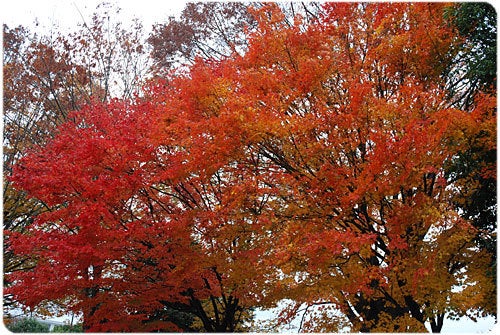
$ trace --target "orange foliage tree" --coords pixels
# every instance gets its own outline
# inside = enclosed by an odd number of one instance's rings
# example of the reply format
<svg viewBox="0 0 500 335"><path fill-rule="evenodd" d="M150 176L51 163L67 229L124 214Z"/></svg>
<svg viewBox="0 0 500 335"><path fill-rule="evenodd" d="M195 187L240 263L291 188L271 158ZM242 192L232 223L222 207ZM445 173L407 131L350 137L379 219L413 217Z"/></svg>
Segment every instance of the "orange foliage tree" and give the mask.
<svg viewBox="0 0 500 335"><path fill-rule="evenodd" d="M276 321L282 324L315 305L314 313L302 317L301 329L319 331L406 331L441 330L446 315L475 317L497 312L489 297L495 293L493 277L488 276L489 254L474 244L480 231L456 211L455 197L475 184L446 178L445 170L474 137L495 150L495 96L479 95L473 109L467 112L451 107L444 89L443 71L453 54L454 32L443 20L444 4L384 4L326 3L320 16L306 27L297 16L294 26L285 22L282 10L270 3L253 12L259 25L248 37L248 52L220 61L197 60L187 74L170 76L147 87L144 96L133 102L118 101L88 106L83 113L74 114L47 146L32 151L17 167L12 178L16 186L48 204L52 210L39 216L27 234L11 233L12 252L33 256L38 265L31 271L13 274L11 294L30 307L45 300L67 298L69 309L83 311L86 329L94 331L175 330L175 321L167 315L168 308L196 315L206 331L234 331L252 306L274 307L280 301L291 301ZM486 166L482 171L489 176L496 166Z"/></svg>

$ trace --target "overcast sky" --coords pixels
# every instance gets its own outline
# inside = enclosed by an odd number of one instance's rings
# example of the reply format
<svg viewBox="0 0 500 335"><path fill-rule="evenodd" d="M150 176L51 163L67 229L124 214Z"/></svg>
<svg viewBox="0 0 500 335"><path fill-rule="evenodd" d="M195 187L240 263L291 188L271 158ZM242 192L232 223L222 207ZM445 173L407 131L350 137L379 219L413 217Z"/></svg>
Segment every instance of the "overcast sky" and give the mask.
<svg viewBox="0 0 500 335"><path fill-rule="evenodd" d="M180 13L186 1L158 0L44 0L2 0L0 3L0 17L1 21L11 27L19 25L34 27L35 20L39 21L38 29L42 29L56 23L63 29L76 29L76 24L82 21L80 13L87 19L89 19L99 3L106 2L117 4L122 10L120 17L125 20L136 16L144 25L145 30L149 32L153 24L165 22L169 16L172 16Z"/></svg>

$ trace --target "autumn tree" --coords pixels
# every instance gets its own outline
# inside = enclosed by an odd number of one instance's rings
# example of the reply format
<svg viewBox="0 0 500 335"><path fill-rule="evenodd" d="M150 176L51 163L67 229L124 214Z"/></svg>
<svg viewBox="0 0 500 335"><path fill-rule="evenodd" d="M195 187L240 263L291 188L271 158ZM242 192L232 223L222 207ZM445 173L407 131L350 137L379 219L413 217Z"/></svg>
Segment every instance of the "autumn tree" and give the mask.
<svg viewBox="0 0 500 335"><path fill-rule="evenodd" d="M248 45L248 33L255 29L256 23L254 17L249 10L250 7L261 8L265 3L255 2L251 3L239 2L188 2L179 17L170 17L167 22L156 24L147 41L152 47L151 56L155 73L159 74L180 66L193 63L197 56L206 59L221 59L230 57L235 53L242 54L246 52ZM284 13L284 21L287 25L292 26L296 15L301 15L305 18L304 26L318 18L321 8L318 3L312 2L282 2L278 4Z"/></svg>
<svg viewBox="0 0 500 335"><path fill-rule="evenodd" d="M441 74L453 55L452 43L454 34L443 21L443 8L438 5L390 5L332 4L326 6L322 23L304 35L283 28L280 12L275 10L257 45L251 45L247 59L254 56L249 77L242 76L242 83L256 83L251 91L246 84L241 90L257 97L258 103L253 106L266 121L260 135L265 139L258 149L292 176L286 184L287 202L296 205L282 206L273 213L283 213L282 222L291 227L284 230L281 253L288 280L283 296L310 306L330 303L335 309L343 311L345 319L339 324L349 324L352 330L371 331L423 330L426 322L434 332L441 329L446 312L496 313L488 297L494 290L492 280L487 277L489 256L474 246L475 235L484 230L475 228L454 210L454 193L472 185L445 178L445 168L467 144L472 133L479 134L483 145L495 151L495 97L480 96L473 110L466 113L450 108ZM309 324L312 329L331 330L334 325L322 322L321 316ZM300 303L288 310L294 316ZM469 298L469 289L481 302ZM453 287L462 287L463 291L455 293ZM495 168L495 162L484 169ZM284 282L282 275L276 285Z"/></svg>
<svg viewBox="0 0 500 335"><path fill-rule="evenodd" d="M43 201L51 210L37 216L27 233L9 232L11 251L37 261L37 267L8 277L15 283L8 291L29 307L51 299L65 300L67 310L83 311L85 328L91 331L130 331L179 330L169 311L176 310L193 315L204 331L235 331L253 306L271 307L290 301L275 322L284 324L305 310L300 329L310 331L426 331L440 332L446 317L496 315L496 308L489 298L495 291L494 278L488 272L492 255L476 243L477 234L489 233L472 222L457 206L457 199L478 187L471 176L451 179L447 170L474 141L489 150L496 150L495 95L477 94L471 108L461 109L450 97L444 72L456 55L457 32L444 20L445 3L326 3L308 25L300 15L290 21L280 6L270 3L249 10L258 25L247 33L247 51L219 59L195 58L188 72L168 75L146 87L141 98L90 104L81 113L74 113L47 145L33 148L15 169L12 179L16 187ZM482 169L490 176L497 164L493 161Z"/></svg>
<svg viewBox="0 0 500 335"><path fill-rule="evenodd" d="M69 113L94 100L108 101L112 96L129 97L138 92L149 68L147 63L146 50L141 42L143 36L142 27L137 21L131 28L124 29L121 22L111 18L110 13L116 14L116 8L101 4L90 22L85 22L77 31L67 34L60 31L56 25L48 28L46 34L32 33L28 28L19 26L14 28L3 25L3 64L4 74L3 91L4 95L3 106L4 135L3 140L3 180L3 225L3 229L22 231L29 225L36 214L48 209L39 200L26 198L25 192L13 188L9 178L12 173L12 167L27 149L35 145L42 144L55 133L55 128L66 120ZM33 263L24 258L17 258L6 248L10 240L4 238L4 274L32 267ZM5 297L4 301L8 306L11 302L10 297Z"/></svg>
<svg viewBox="0 0 500 335"><path fill-rule="evenodd" d="M442 73L453 54L453 32L443 20L443 8L428 6L391 7L355 5L326 8L330 14L324 16L325 30L311 28L304 36L297 27L290 30L281 11L262 12L261 25L241 62L235 61L232 70L221 79L202 80L217 83L206 97L210 104L201 109L208 118L231 114L248 124L237 132L254 142L245 141L247 152L260 159L262 170L273 171L280 176L278 181L260 181L274 192L266 196L275 207L268 227L270 236L281 242L273 255L283 257L275 282L282 297L312 305L329 303L344 313L344 323L358 330L422 330L427 323L434 332L441 329L446 312L451 310L461 315L465 313L496 313L487 298L493 291L493 281L487 277L487 254L476 249L474 239L481 229L472 228L454 208L455 192L465 186L445 177L445 168L467 144L464 140L486 125L484 144L494 150L495 123L492 108L494 101L486 96L479 98L474 112L455 110L447 99ZM435 30L423 36L421 26L430 22ZM430 276L426 269L434 269L433 281L424 283L422 278ZM464 291L454 292L453 287L467 287ZM317 320L309 326L325 325ZM482 301L470 299L470 293ZM281 258L272 257L270 264Z"/></svg>
<svg viewBox="0 0 500 335"><path fill-rule="evenodd" d="M454 33L443 21L443 8L438 5L390 5L332 4L325 6L326 15L304 35L284 28L280 11L274 10L247 55L249 70L239 72L238 98L247 97L246 105L259 112L257 119L265 119L262 128L257 128L261 140L255 148L289 174L284 190L287 201L274 211L275 216L281 213L281 225L285 225L278 249L284 274L277 277L276 286L286 284L283 296L298 302L288 310L294 316L302 302L305 306L330 304L345 314L338 324L349 324L352 330L371 331L423 331L426 323L434 331L440 331L446 313L496 313L494 304L487 299L494 291L494 280L488 278L488 254L476 247L474 240L478 233L488 233L484 228L474 227L454 210L455 193L475 188L470 182L456 183L446 176L445 169L468 144L471 135L491 150L495 150L495 98L490 96L478 96L474 108L465 112L455 110L447 99L442 71L454 55L452 45ZM337 330L332 323L325 323L321 315L303 326L307 329ZM494 171L496 163L491 161L483 171Z"/></svg>
<svg viewBox="0 0 500 335"><path fill-rule="evenodd" d="M55 51L47 40L32 35L26 28L20 27L11 29L3 25L4 45L3 119L4 123L3 144L3 209L3 229L23 231L25 227L29 225L36 214L44 210L43 204L36 200L27 198L25 192L14 189L8 177L12 175L12 168L26 149L36 143L42 143L54 130L57 125L63 121L71 103L76 102L60 91L69 81L66 75L70 75L72 66L65 61L60 53ZM6 247L9 243L8 238L4 238L4 274L32 267L33 263L24 258L15 257ZM73 76L75 77L82 73L79 68L74 68ZM3 298L6 306L10 305L11 301L8 296Z"/></svg>
<svg viewBox="0 0 500 335"><path fill-rule="evenodd" d="M3 36L4 83L3 87L4 95L4 115L3 119L4 125L3 168L4 175L3 196L4 215L3 213L3 229L14 229L14 225L25 226L29 223L24 222L36 214L39 210L39 206L28 201L21 192L15 192L10 185L10 181L5 179L6 175L10 175L12 166L17 159L20 153L24 148L23 143L25 139L34 130L27 127L23 129L21 120L25 118L22 112L28 103L25 101L14 103L15 92L9 89L9 84L23 79L19 70L23 66L22 52L25 42L24 37L26 30L21 27L10 29L4 25ZM14 269L20 267L25 260L14 260L4 246L4 273L9 273ZM19 114L9 113L16 106L19 110ZM10 140L6 146L6 138ZM35 124L31 121L26 123Z"/></svg>
<svg viewBox="0 0 500 335"><path fill-rule="evenodd" d="M246 46L245 29L250 29L254 24L254 19L248 11L248 6L240 2L191 2L186 4L179 18L170 17L167 22L155 25L148 41L152 48L151 56L153 60L156 71L160 73L177 64L191 64L196 57L221 59L229 56L236 51L245 52Z"/></svg>
<svg viewBox="0 0 500 335"><path fill-rule="evenodd" d="M236 284L247 279L251 272L245 250L239 250L240 266L228 268L227 260L238 250L236 241L227 241L232 229L241 229L237 224L224 222L224 217L217 218L215 211L222 190L231 186L231 180L194 174L182 167L186 152L181 146L188 146L189 138L181 136L186 132L177 123L171 127L185 143L170 143L166 136L157 142L158 130L151 126L151 119L157 120L154 103L125 104L117 101L106 105L94 105L72 116L70 121L61 127L58 136L39 152L35 151L21 162L14 179L18 185L46 203L50 210L38 216L26 234L11 233L12 249L16 254L35 257L37 266L30 271L16 273L11 278L17 284L9 291L27 306L35 306L41 302L53 299L68 300L67 310L83 311L85 329L92 331L142 331L178 329L176 322L180 312L197 317L204 331L236 331L248 314L246 301L252 298ZM81 145L73 145L72 138L79 138ZM199 169L200 162L188 161ZM40 160L53 163L39 165ZM30 292L21 289L30 286ZM63 281L54 280L54 275Z"/></svg>

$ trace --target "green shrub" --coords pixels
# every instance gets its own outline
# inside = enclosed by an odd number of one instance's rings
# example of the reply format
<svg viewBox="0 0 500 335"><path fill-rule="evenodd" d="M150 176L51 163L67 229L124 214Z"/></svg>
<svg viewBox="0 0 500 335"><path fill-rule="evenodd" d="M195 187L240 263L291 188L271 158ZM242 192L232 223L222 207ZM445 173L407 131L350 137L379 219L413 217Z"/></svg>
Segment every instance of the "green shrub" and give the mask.
<svg viewBox="0 0 500 335"><path fill-rule="evenodd" d="M7 325L6 324L6 328L15 333L45 333L49 332L49 326L41 323L36 320L32 318L24 318Z"/></svg>
<svg viewBox="0 0 500 335"><path fill-rule="evenodd" d="M59 333L78 333L83 332L83 330L82 325L79 324L71 326L72 325L65 325L55 326L52 332Z"/></svg>

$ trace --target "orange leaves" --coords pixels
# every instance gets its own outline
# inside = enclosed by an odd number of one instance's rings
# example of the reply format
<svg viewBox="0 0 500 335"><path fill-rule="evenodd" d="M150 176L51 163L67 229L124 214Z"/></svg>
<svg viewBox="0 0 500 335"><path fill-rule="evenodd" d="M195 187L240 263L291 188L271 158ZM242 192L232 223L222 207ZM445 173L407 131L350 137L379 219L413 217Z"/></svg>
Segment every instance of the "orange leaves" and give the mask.
<svg viewBox="0 0 500 335"><path fill-rule="evenodd" d="M446 25L439 13L448 5L440 4L431 7L426 4L391 4L378 6L374 12L375 20L373 41L376 46L373 56L386 62L389 66L384 70L388 76L398 77L409 74L425 82L429 82L430 77L438 77L444 69L442 67L452 56L450 47L453 42L452 28Z"/></svg>
<svg viewBox="0 0 500 335"><path fill-rule="evenodd" d="M421 326L434 311L444 312L443 296L459 284L476 285L463 276L469 264L483 266L473 248L474 234L454 208L454 197L461 186L445 176L446 165L472 141L494 150L493 100L483 96L471 113L449 109L439 71L440 58L450 46L449 31L440 18L442 5L398 4L325 4L325 13L307 27L286 24L278 6L269 3L256 13L260 26L249 37L248 53L219 61L197 60L187 74L176 74L151 86L145 97L132 103L115 101L108 104L93 104L60 128L58 135L46 146L26 157L13 175L16 184L52 206L52 212L40 216L29 236L13 236L13 250L34 251L45 263L36 275L45 276L50 264L66 275L65 284L79 289L78 300L98 328L102 317L110 320L109 329L119 329L105 308L92 312L93 304L117 297L115 308L142 310L129 315L131 320L148 319L162 306L196 304L196 314L209 304L214 311L232 299L245 307L261 303L272 304L291 297L298 304L333 300L345 313L354 329L383 329L412 319ZM18 276L19 280L50 287L47 279ZM51 240L46 249L38 247L44 238ZM493 174L490 165L482 173ZM85 245L79 253L75 245Z"/></svg>

